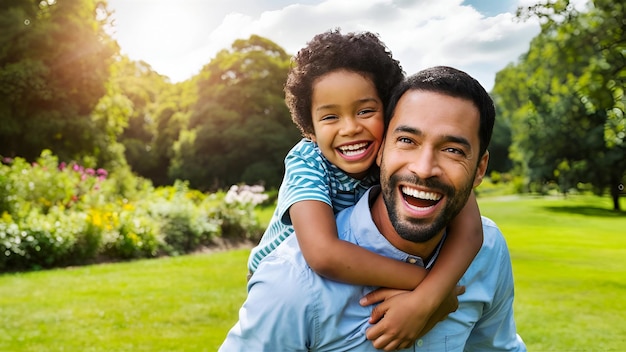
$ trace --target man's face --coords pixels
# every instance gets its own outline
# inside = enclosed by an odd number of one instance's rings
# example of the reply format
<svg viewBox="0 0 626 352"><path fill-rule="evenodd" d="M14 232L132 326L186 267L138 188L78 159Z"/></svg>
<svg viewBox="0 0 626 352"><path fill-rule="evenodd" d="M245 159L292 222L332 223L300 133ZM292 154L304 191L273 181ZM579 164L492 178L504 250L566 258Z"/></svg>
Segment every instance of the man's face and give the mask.
<svg viewBox="0 0 626 352"><path fill-rule="evenodd" d="M487 166L488 154L479 155L479 111L471 101L429 91L409 90L400 98L390 123L383 145L378 154L377 161L381 168L381 186L383 198L392 224L399 235L406 240L419 243L425 242L440 234L447 225L463 208L472 189L482 181Z"/></svg>

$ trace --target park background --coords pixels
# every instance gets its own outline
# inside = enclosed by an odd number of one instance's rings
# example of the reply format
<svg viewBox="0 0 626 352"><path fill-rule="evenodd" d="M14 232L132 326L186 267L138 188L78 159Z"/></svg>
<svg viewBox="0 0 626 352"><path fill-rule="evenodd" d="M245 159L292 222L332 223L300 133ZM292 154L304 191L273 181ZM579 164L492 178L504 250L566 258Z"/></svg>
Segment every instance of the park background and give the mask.
<svg viewBox="0 0 626 352"><path fill-rule="evenodd" d="M243 301L246 248L213 254L211 248L253 244L261 233L274 203L286 152L300 137L283 102L283 86L292 54L268 38L255 34L238 39L219 51L191 78L176 82L154 70L147 62L130 59L113 36L115 25L106 1L80 0L52 1L7 0L0 5L0 152L0 275L1 350L142 350L198 350L213 350L236 319L236 308ZM498 112L491 148L489 178L477 189L481 211L501 225L511 248L517 288L516 312L520 330L533 350L617 350L626 342L621 298L625 294L624 191L626 168L626 122L624 118L626 49L624 4L598 0L577 8L566 1L520 7L515 20L538 20L540 30L524 53L497 72L491 92ZM83 321L94 329L81 331L75 321Z"/></svg>

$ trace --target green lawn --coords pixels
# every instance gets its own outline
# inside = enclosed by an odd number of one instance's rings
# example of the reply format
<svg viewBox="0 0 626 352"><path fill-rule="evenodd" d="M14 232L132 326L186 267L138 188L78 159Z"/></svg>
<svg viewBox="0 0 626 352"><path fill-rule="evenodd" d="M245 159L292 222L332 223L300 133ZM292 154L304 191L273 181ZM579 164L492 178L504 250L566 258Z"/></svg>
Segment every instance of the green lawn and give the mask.
<svg viewBox="0 0 626 352"><path fill-rule="evenodd" d="M245 267L248 249L226 252L17 274L0 274L0 351L215 351L237 318L237 311L245 296ZM506 236L512 256L516 287L515 311L519 331L531 351L621 351L626 343L626 214L609 211L609 199L595 197L551 198L503 198L479 198L482 213L496 221Z"/></svg>
<svg viewBox="0 0 626 352"><path fill-rule="evenodd" d="M560 198L524 199L513 198L479 199L482 214L496 221L507 239L512 258L516 289L515 313L519 332L527 343L530 351L623 351L626 343L626 213L610 212L610 199L581 196L567 199ZM622 199L622 209L626 208L626 199Z"/></svg>
<svg viewBox="0 0 626 352"><path fill-rule="evenodd" d="M22 274L0 275L0 351L215 351L236 319L237 311L246 294L245 284L247 250L158 259Z"/></svg>

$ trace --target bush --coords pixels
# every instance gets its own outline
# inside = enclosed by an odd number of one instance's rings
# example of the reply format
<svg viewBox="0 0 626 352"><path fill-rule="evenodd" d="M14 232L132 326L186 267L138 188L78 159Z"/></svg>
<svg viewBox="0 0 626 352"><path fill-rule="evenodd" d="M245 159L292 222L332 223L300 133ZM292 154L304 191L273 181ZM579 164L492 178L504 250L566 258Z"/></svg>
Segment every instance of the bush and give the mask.
<svg viewBox="0 0 626 352"><path fill-rule="evenodd" d="M262 230L254 214L254 207L268 199L260 186L235 185L226 193L205 194L188 188L188 183L178 181L172 186L153 188L149 181L135 176L126 167L110 172L103 169L86 168L76 163L59 163L57 157L45 150L35 163L31 164L20 158L4 159L0 167L0 270L17 270L83 264L99 260L111 260L155 257L162 254L173 255L188 253L209 244L218 236L236 239L258 239Z"/></svg>
<svg viewBox="0 0 626 352"><path fill-rule="evenodd" d="M238 239L247 239L255 241L259 239L262 233L262 229L254 212L255 207L267 200L268 196L262 192L264 192L263 186L233 185L225 195L217 193L212 196L214 200L221 199L218 206L213 209L213 217L221 219L221 233L223 238Z"/></svg>
<svg viewBox="0 0 626 352"><path fill-rule="evenodd" d="M150 211L154 218L160 219L162 231L165 235L163 250L170 255L176 255L190 252L210 243L213 238L220 235L220 220L209 216L210 211L204 208L205 195L198 191L190 191L186 182L176 181L173 187L162 187L157 192L158 198L149 205Z"/></svg>
<svg viewBox="0 0 626 352"><path fill-rule="evenodd" d="M106 255L111 258L128 259L154 257L158 255L160 249L163 245L163 237L161 234L161 229L158 222L140 209L136 209L131 205L123 206L121 211L115 215L114 221L116 226L112 226L110 231L105 232L103 247Z"/></svg>
<svg viewBox="0 0 626 352"><path fill-rule="evenodd" d="M0 223L0 250L3 255L0 261L0 269L7 267L19 269L31 267L42 267L47 268L62 265L73 264L76 260L75 253L76 243L80 237L73 235L85 233L84 228L86 224L84 220L84 214L78 212L66 213L55 207L46 214L40 213L37 209L33 209L16 223L8 213L3 213Z"/></svg>

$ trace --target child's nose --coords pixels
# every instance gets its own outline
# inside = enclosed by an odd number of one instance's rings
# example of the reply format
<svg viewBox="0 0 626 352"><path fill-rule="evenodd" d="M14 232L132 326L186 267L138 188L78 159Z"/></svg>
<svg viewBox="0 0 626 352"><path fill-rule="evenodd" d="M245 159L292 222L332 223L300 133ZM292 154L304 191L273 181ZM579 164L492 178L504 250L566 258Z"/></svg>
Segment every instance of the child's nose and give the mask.
<svg viewBox="0 0 626 352"><path fill-rule="evenodd" d="M342 126L340 132L343 135L347 135L347 136L356 134L360 132L361 132L362 128L361 124L354 118L344 118L342 122Z"/></svg>

